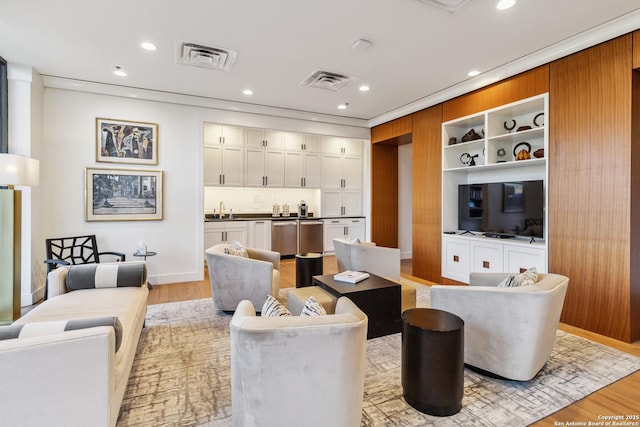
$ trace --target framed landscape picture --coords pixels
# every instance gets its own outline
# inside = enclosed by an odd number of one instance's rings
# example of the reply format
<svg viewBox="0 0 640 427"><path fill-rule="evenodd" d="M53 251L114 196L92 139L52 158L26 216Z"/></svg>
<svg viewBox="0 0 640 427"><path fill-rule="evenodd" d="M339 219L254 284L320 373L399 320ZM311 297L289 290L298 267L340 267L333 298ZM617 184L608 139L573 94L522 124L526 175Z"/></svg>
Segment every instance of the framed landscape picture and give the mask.
<svg viewBox="0 0 640 427"><path fill-rule="evenodd" d="M158 125L154 123L138 122L101 118L96 118L96 161L101 162L154 165L158 165Z"/></svg>
<svg viewBox="0 0 640 427"><path fill-rule="evenodd" d="M85 200L86 221L118 221L141 220L163 220L163 171L149 170L126 170L91 168L86 168Z"/></svg>

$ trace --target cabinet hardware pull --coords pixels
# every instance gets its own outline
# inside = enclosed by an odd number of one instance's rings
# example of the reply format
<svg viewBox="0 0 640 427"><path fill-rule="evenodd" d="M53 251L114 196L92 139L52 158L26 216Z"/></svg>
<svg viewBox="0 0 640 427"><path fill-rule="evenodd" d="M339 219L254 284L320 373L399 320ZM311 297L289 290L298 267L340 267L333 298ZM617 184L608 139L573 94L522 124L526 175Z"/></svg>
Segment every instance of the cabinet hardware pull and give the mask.
<svg viewBox="0 0 640 427"><path fill-rule="evenodd" d="M268 186L268 176L265 176L265 185Z"/></svg>
<svg viewBox="0 0 640 427"><path fill-rule="evenodd" d="M303 178L304 182L304 187L306 187L306 177Z"/></svg>
<svg viewBox="0 0 640 427"><path fill-rule="evenodd" d="M301 176L301 184L300 184L302 188L304 186L303 179Z"/></svg>
<svg viewBox="0 0 640 427"><path fill-rule="evenodd" d="M222 184L222 176L223 175L219 174L219 184Z"/></svg>
<svg viewBox="0 0 640 427"><path fill-rule="evenodd" d="M339 221L338 220L335 220L331 221L331 223L339 223Z"/></svg>
<svg viewBox="0 0 640 427"><path fill-rule="evenodd" d="M459 256L455 255L453 257L453 261L455 262L459 262Z"/></svg>
<svg viewBox="0 0 640 427"><path fill-rule="evenodd" d="M224 174L222 176L222 184L225 184L226 178Z"/></svg>

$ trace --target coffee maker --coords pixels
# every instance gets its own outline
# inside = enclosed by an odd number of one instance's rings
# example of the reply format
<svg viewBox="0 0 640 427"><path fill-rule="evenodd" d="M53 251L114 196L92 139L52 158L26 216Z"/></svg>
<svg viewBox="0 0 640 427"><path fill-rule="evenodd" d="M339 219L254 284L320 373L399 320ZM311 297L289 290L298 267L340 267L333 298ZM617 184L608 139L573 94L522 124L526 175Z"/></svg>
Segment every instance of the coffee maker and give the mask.
<svg viewBox="0 0 640 427"><path fill-rule="evenodd" d="M303 200L302 199L298 205L298 217L301 218L307 218L308 214L308 207L305 201Z"/></svg>

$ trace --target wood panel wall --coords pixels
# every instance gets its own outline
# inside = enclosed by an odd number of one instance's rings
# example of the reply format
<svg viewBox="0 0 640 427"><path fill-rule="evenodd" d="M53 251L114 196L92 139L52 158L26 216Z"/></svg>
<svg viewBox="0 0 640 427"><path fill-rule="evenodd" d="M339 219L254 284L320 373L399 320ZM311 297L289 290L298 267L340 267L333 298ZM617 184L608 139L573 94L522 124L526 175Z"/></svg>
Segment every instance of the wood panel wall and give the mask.
<svg viewBox="0 0 640 427"><path fill-rule="evenodd" d="M371 148L371 233L372 241L381 246L398 248L398 182L398 146L391 143L374 143Z"/></svg>
<svg viewBox="0 0 640 427"><path fill-rule="evenodd" d="M400 144L411 142L412 122L412 116L408 115L392 121L376 126L371 129L371 143L390 142L396 139L400 139Z"/></svg>
<svg viewBox="0 0 640 427"><path fill-rule="evenodd" d="M582 328L629 342L640 338L637 330L631 331L630 262L631 215L630 208L632 190L631 173L631 158L632 36L627 35L599 45L553 62L550 68L549 243L549 271L569 276L570 280L561 321Z"/></svg>
<svg viewBox="0 0 640 427"><path fill-rule="evenodd" d="M630 303L630 311L631 315L630 324L630 343L640 339L640 240L640 122L640 67L636 71L632 71L632 108L631 147L631 220L630 228L631 246L630 250L631 254L630 289L631 298ZM640 43L636 43L640 32L636 31L634 41L634 46L639 47ZM634 54L640 53L636 50Z"/></svg>
<svg viewBox="0 0 640 427"><path fill-rule="evenodd" d="M413 183L412 254L412 275L437 283L441 282L442 208L441 200L442 184L441 180L442 146L441 128L442 120L442 105L440 104L413 114L413 130L412 134L413 148L413 166L412 179Z"/></svg>
<svg viewBox="0 0 640 427"><path fill-rule="evenodd" d="M636 69L640 69L640 30L638 30L633 33L633 68Z"/></svg>
<svg viewBox="0 0 640 427"><path fill-rule="evenodd" d="M448 121L493 108L533 96L548 92L549 84L549 65L544 65L501 81L489 86L447 101L443 105L443 121Z"/></svg>

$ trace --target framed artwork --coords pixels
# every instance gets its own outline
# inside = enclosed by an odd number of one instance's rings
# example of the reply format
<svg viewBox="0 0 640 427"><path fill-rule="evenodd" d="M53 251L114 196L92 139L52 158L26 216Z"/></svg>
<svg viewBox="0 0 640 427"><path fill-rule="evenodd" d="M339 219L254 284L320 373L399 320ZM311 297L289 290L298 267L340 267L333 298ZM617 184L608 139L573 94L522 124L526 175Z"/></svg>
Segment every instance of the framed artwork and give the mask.
<svg viewBox="0 0 640 427"><path fill-rule="evenodd" d="M96 118L96 161L112 163L158 165L158 125L154 123L138 122L101 118Z"/></svg>
<svg viewBox="0 0 640 427"><path fill-rule="evenodd" d="M85 221L118 221L141 220L163 220L163 171L151 170L142 170L86 168L85 173L86 180L85 187Z"/></svg>

